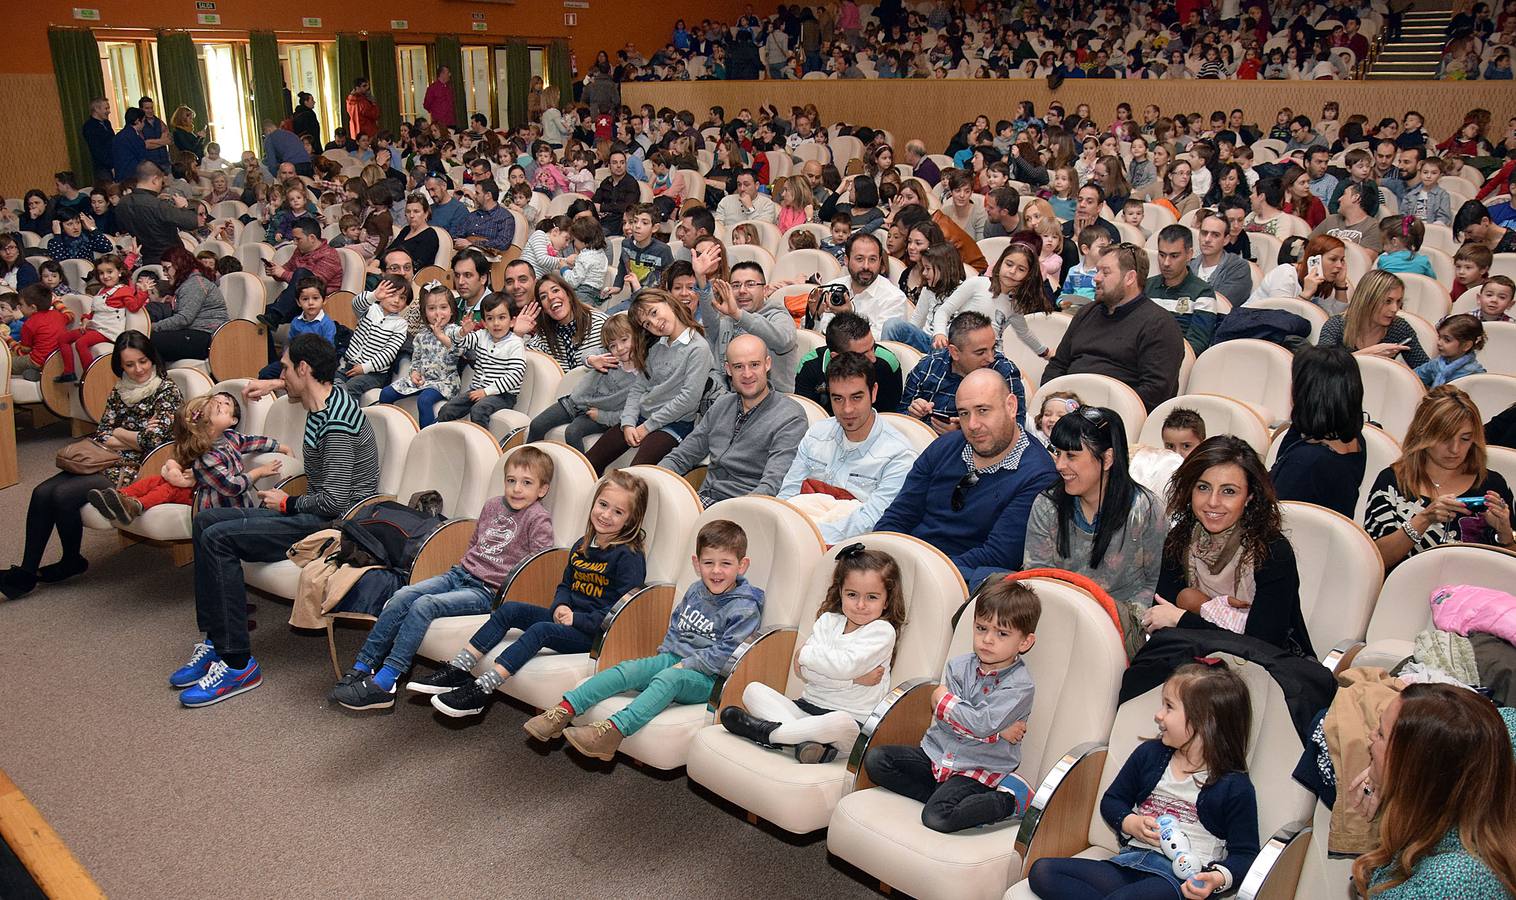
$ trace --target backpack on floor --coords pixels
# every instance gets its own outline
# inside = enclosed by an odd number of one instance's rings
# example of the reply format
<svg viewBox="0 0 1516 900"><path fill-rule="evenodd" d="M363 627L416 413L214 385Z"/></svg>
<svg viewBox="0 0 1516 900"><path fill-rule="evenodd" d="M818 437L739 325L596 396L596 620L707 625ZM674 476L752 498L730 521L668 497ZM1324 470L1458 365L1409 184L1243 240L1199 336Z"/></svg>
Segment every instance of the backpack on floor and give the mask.
<svg viewBox="0 0 1516 900"><path fill-rule="evenodd" d="M383 501L368 508L357 518L340 523L341 539L332 560L340 564L357 567L379 566L408 574L425 541L445 523L446 519L435 509L419 510L395 501Z"/></svg>

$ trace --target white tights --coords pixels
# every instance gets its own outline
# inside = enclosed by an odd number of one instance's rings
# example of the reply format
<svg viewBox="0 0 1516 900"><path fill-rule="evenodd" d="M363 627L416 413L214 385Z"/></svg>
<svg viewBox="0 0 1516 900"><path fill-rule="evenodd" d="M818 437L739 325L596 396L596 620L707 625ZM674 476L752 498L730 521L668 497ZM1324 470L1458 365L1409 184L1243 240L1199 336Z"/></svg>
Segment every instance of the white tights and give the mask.
<svg viewBox="0 0 1516 900"><path fill-rule="evenodd" d="M770 735L771 742L782 745L794 745L810 741L832 745L843 751L849 749L859 735L860 729L858 722L847 712L837 711L818 716L808 714L784 695L759 682L752 682L745 688L742 700L747 712L760 719L782 723Z"/></svg>

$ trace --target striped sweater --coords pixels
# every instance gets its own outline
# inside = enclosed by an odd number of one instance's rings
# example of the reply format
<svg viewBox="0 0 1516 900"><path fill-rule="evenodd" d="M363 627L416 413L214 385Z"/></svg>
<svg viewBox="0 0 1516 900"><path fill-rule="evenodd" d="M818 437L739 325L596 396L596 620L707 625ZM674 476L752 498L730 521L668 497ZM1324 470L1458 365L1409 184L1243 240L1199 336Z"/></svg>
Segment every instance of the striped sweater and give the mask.
<svg viewBox="0 0 1516 900"><path fill-rule="evenodd" d="M526 347L549 355L566 371L585 364L589 356L602 354L606 351L601 345L601 331L607 317L603 312L591 310L585 336L578 335L575 321L571 317L566 323L556 323L552 326L557 332L550 336L544 336L540 330L525 337Z"/></svg>
<svg viewBox="0 0 1516 900"><path fill-rule="evenodd" d="M491 395L517 394L522 388L526 371L523 342L512 332L497 340L483 327L466 334L458 344L460 354L466 356L474 371L468 390L482 390Z"/></svg>
<svg viewBox="0 0 1516 900"><path fill-rule="evenodd" d="M360 366L365 373L387 371L395 360L408 334L406 319L403 314L389 315L373 299L373 293L365 291L352 298L352 307L358 321L345 355L345 366Z"/></svg>
<svg viewBox="0 0 1516 900"><path fill-rule="evenodd" d="M302 443L304 466L308 482L306 493L290 499L285 511L292 513L307 513L335 519L341 516L358 501L377 493L380 469L376 437L367 419L360 411L357 400L345 391L333 389L323 408L312 412L307 417Z"/></svg>

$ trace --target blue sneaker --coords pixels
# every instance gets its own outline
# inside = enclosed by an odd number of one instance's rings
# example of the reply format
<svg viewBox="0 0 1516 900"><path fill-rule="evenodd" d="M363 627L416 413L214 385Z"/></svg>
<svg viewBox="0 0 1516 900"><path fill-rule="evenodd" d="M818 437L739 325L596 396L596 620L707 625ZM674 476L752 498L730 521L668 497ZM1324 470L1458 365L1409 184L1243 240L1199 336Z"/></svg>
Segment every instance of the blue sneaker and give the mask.
<svg viewBox="0 0 1516 900"><path fill-rule="evenodd" d="M188 662L170 675L169 682L172 687L181 690L192 686L206 675L213 663L220 660L208 638L196 644Z"/></svg>
<svg viewBox="0 0 1516 900"><path fill-rule="evenodd" d="M250 659L246 668L239 670L232 669L218 657L212 662L206 675L198 682L180 695L180 701L186 707L193 708L211 705L253 689L261 684L261 670L256 660Z"/></svg>

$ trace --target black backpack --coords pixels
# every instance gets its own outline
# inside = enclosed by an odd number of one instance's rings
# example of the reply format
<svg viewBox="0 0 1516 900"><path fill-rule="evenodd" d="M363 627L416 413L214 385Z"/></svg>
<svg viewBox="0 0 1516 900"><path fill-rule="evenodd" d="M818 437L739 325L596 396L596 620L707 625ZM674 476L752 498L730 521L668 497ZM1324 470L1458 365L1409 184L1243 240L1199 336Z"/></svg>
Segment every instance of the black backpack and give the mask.
<svg viewBox="0 0 1516 900"><path fill-rule="evenodd" d="M395 501L384 501L367 508L358 518L340 522L340 544L332 558L340 564L357 567L380 566L408 574L424 542L447 521L442 515L429 511L421 511Z"/></svg>

